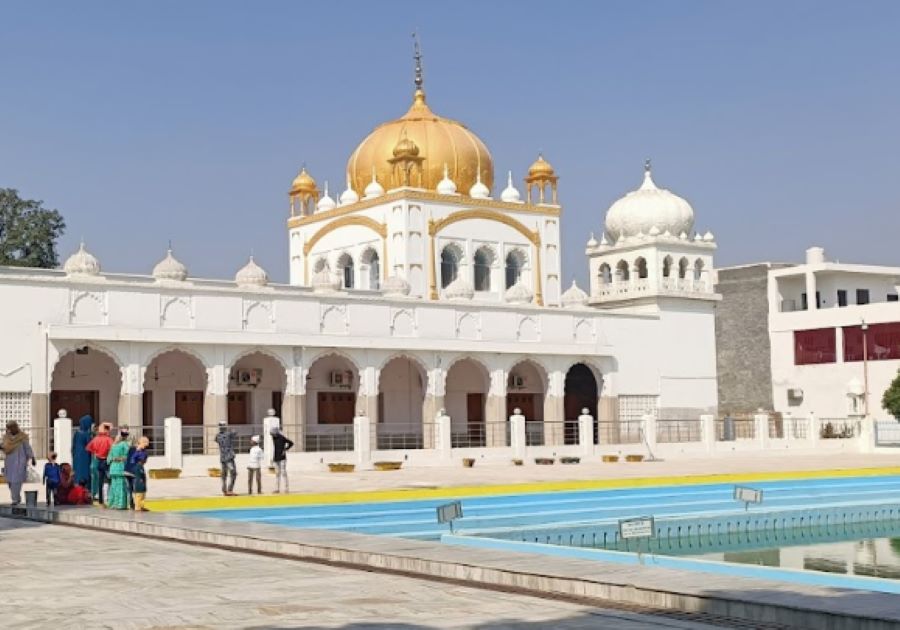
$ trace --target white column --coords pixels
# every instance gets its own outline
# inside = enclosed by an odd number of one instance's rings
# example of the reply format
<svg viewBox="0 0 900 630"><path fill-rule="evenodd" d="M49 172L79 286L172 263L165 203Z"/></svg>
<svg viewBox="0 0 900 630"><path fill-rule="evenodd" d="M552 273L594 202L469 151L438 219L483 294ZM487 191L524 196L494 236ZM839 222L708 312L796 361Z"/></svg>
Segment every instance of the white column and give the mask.
<svg viewBox="0 0 900 630"><path fill-rule="evenodd" d="M864 453L871 453L874 449L874 429L873 424L874 420L872 416L865 416L855 419L859 427L858 444L859 452Z"/></svg>
<svg viewBox="0 0 900 630"><path fill-rule="evenodd" d="M354 419L354 450L357 464L361 466L369 464L371 457L371 428L370 419L364 415L357 415Z"/></svg>
<svg viewBox="0 0 900 630"><path fill-rule="evenodd" d="M439 460L443 463L449 464L451 460L452 448L452 433L451 418L446 413L444 409L440 409L435 418L435 447Z"/></svg>
<svg viewBox="0 0 900 630"><path fill-rule="evenodd" d="M644 414L642 417L642 427L647 446L651 453L655 455L657 444L657 426L655 414Z"/></svg>
<svg viewBox="0 0 900 630"><path fill-rule="evenodd" d="M700 416L702 441L706 451L710 452L714 449L715 441L715 416L711 414L705 414Z"/></svg>
<svg viewBox="0 0 900 630"><path fill-rule="evenodd" d="M164 419L164 449L167 468L181 469L183 465L182 448L182 420L177 417L168 417Z"/></svg>
<svg viewBox="0 0 900 630"><path fill-rule="evenodd" d="M275 409L268 409L267 415L263 420L263 428L264 434L263 438L264 456L265 461L270 465L272 464L274 455L274 445L271 433L272 429L281 427L281 420L275 415Z"/></svg>
<svg viewBox="0 0 900 630"><path fill-rule="evenodd" d="M54 439L54 449L58 456L57 462L61 464L65 463L72 464L72 419L66 416L66 410L60 410L58 416L55 420L53 429Z"/></svg>
<svg viewBox="0 0 900 630"><path fill-rule="evenodd" d="M759 413L754 415L754 420L756 435L756 442L760 450L767 450L769 443L769 418L768 414Z"/></svg>
<svg viewBox="0 0 900 630"><path fill-rule="evenodd" d="M812 449L817 448L820 437L819 434L819 428L816 416L813 412L809 412L807 419L807 438Z"/></svg>
<svg viewBox="0 0 900 630"><path fill-rule="evenodd" d="M807 310L815 310L818 308L816 298L816 293L817 287L815 273L811 271L807 271L805 274L805 285L807 297Z"/></svg>
<svg viewBox="0 0 900 630"><path fill-rule="evenodd" d="M590 456L593 452L593 434L594 418L589 413L588 408L583 408L581 414L578 419L579 437L579 442L581 453L585 456Z"/></svg>
<svg viewBox="0 0 900 630"><path fill-rule="evenodd" d="M521 414L521 410L517 407L509 418L511 443L514 459L524 459L526 451L526 433L525 416Z"/></svg>

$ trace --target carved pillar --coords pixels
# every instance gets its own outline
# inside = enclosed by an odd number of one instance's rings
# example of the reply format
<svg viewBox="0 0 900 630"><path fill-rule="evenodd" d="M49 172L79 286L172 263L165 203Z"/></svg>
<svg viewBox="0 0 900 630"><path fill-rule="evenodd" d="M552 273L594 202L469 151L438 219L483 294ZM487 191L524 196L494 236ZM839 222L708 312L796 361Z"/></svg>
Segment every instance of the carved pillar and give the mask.
<svg viewBox="0 0 900 630"><path fill-rule="evenodd" d="M143 426L143 403L142 399L143 393L143 371L141 365L135 363L131 363L122 367L123 378L118 403L118 426L126 425L134 429Z"/></svg>
<svg viewBox="0 0 900 630"><path fill-rule="evenodd" d="M506 447L505 432L498 430L499 424L508 422L506 406L506 399L507 389L506 385L507 373L501 369L490 371L490 384L486 404L485 419L490 426L487 428L486 447Z"/></svg>
<svg viewBox="0 0 900 630"><path fill-rule="evenodd" d="M427 379L426 392L422 407L423 430L423 448L436 448L436 420L439 415L447 415L441 410L445 410L445 396L446 372L439 367L428 371L426 375Z"/></svg>

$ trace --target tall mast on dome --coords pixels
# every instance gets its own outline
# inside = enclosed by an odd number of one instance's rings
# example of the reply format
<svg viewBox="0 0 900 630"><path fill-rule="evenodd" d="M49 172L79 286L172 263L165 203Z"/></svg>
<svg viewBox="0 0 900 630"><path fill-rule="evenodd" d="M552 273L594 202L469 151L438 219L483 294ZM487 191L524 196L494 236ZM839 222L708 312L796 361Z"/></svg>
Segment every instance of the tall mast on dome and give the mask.
<svg viewBox="0 0 900 630"><path fill-rule="evenodd" d="M417 31L413 31L412 35L414 42L414 49L415 71L414 83L416 92L424 92L423 87L424 83L423 79L422 58L419 39L418 36Z"/></svg>

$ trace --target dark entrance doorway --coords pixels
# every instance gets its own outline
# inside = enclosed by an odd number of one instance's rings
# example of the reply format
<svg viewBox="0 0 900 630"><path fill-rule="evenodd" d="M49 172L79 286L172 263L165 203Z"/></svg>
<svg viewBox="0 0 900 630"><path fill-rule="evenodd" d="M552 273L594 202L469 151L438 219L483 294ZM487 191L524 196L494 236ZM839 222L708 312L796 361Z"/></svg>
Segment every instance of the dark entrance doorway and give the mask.
<svg viewBox="0 0 900 630"><path fill-rule="evenodd" d="M74 426L78 426L79 419L85 415L91 415L95 421L99 420L97 413L99 406L99 390L53 390L50 397L51 415L50 423L52 428L55 419L61 409L65 409L68 417L72 419Z"/></svg>
<svg viewBox="0 0 900 630"><path fill-rule="evenodd" d="M175 415L182 420L182 425L195 426L199 426L203 424L203 403L204 393L201 391L176 391L175 396ZM229 419L230 417L230 407L229 409Z"/></svg>

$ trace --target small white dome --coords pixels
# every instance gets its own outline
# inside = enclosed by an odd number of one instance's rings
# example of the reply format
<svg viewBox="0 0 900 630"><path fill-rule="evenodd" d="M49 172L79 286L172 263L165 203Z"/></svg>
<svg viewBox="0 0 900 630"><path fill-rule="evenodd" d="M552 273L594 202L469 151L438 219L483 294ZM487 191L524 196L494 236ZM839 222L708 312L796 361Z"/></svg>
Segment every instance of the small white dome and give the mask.
<svg viewBox="0 0 900 630"><path fill-rule="evenodd" d="M490 191L486 185L481 182L480 170L478 171L476 183L469 189L469 196L478 199L490 199Z"/></svg>
<svg viewBox="0 0 900 630"><path fill-rule="evenodd" d="M610 206L605 219L606 231L613 235L633 236L640 233L647 234L654 226L661 232L667 230L673 233L692 230L694 219L694 211L688 202L667 190L658 188L653 181L649 163L645 167L644 181L639 189L628 193Z"/></svg>
<svg viewBox="0 0 900 630"><path fill-rule="evenodd" d="M713 234L711 231L707 231L703 236L703 240L707 242L714 242L715 239Z"/></svg>
<svg viewBox="0 0 900 630"><path fill-rule="evenodd" d="M324 193L323 197L318 200L316 207L317 211L325 211L330 210L336 207L336 203L334 199L329 195L328 187L328 183L326 180L324 188Z"/></svg>
<svg viewBox="0 0 900 630"><path fill-rule="evenodd" d="M247 264L236 273L235 277L235 281L238 286L245 287L262 287L268 285L268 276L264 269L259 266L254 260L252 255Z"/></svg>
<svg viewBox="0 0 900 630"><path fill-rule="evenodd" d="M656 225L655 225L650 228L650 229L648 233L649 236L653 237L657 236L661 233L659 229Z"/></svg>
<svg viewBox="0 0 900 630"><path fill-rule="evenodd" d="M168 249L165 258L154 267L152 274L155 279L162 281L183 281L187 278L188 272L186 266L176 259L173 255L171 249Z"/></svg>
<svg viewBox="0 0 900 630"><path fill-rule="evenodd" d="M681 240L688 240L688 236L686 231L681 231L678 238Z"/></svg>
<svg viewBox="0 0 900 630"><path fill-rule="evenodd" d="M588 248L592 248L598 246L599 244L597 240L595 238L593 233L592 231L586 245Z"/></svg>
<svg viewBox="0 0 900 630"><path fill-rule="evenodd" d="M312 287L315 293L327 293L340 291L341 285L341 279L337 274L333 274L328 268L320 270L313 275L312 282Z"/></svg>
<svg viewBox="0 0 900 630"><path fill-rule="evenodd" d="M339 202L341 206L359 202L359 195L353 190L349 174L347 175L346 189L341 194L339 198Z"/></svg>
<svg viewBox="0 0 900 630"><path fill-rule="evenodd" d="M369 199L376 198L384 195L385 191L383 187L378 183L375 172L373 167L372 180L366 187L364 191L364 198Z"/></svg>
<svg viewBox="0 0 900 630"><path fill-rule="evenodd" d="M703 240L703 239L702 235L698 232L696 233L695 234L693 239L695 242L699 242Z"/></svg>
<svg viewBox="0 0 900 630"><path fill-rule="evenodd" d="M443 179L438 184L436 189L439 195L457 195L457 187L454 181L449 178L447 165L445 162L444 166Z"/></svg>
<svg viewBox="0 0 900 630"><path fill-rule="evenodd" d="M501 200L510 203L521 203L521 196L519 191L514 187L512 177L512 172L508 170L508 179L507 186L501 193Z"/></svg>
<svg viewBox="0 0 900 630"><path fill-rule="evenodd" d="M857 377L853 377L847 384L847 394L851 396L862 396L865 392L864 386Z"/></svg>
<svg viewBox="0 0 900 630"><path fill-rule="evenodd" d="M99 262L96 258L86 250L83 241L78 250L67 259L64 265L64 270L67 275L93 276L99 274L101 270Z"/></svg>
<svg viewBox="0 0 900 630"><path fill-rule="evenodd" d="M382 292L384 296L391 297L404 297L409 295L411 288L408 282L403 278L396 275L392 275L385 280L382 286Z"/></svg>
<svg viewBox="0 0 900 630"><path fill-rule="evenodd" d="M474 295L474 288L470 283L461 277L458 277L444 289L444 297L449 300L471 300Z"/></svg>
<svg viewBox="0 0 900 630"><path fill-rule="evenodd" d="M601 246L605 246L609 245L609 243L606 237L606 233L604 232L601 236L600 244Z"/></svg>
<svg viewBox="0 0 900 630"><path fill-rule="evenodd" d="M505 291L505 299L508 303L515 304L530 304L533 300L533 292L521 282L518 282Z"/></svg>
<svg viewBox="0 0 900 630"><path fill-rule="evenodd" d="M578 287L576 281L573 280L572 285L561 295L561 301L564 308L575 308L586 305L588 298L587 293Z"/></svg>

